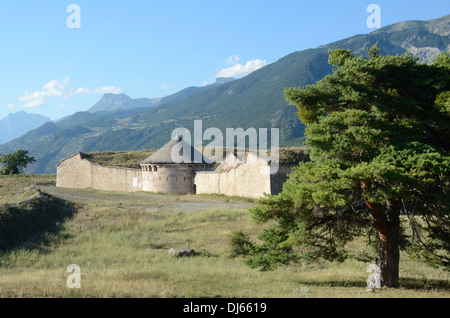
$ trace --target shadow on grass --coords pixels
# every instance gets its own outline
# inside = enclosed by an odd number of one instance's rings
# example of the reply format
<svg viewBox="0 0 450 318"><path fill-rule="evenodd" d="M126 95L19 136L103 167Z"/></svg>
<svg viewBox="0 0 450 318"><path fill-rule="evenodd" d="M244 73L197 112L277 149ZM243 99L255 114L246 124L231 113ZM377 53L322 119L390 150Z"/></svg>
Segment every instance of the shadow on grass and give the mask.
<svg viewBox="0 0 450 318"><path fill-rule="evenodd" d="M26 200L16 204L5 204L0 207L0 252L6 252L21 248L30 249L30 250L37 249L41 250L43 245L48 245L48 238L59 234L62 228L64 222L72 217L79 207L75 204L51 196L37 191Z"/></svg>
<svg viewBox="0 0 450 318"><path fill-rule="evenodd" d="M429 280L421 278L399 278L399 288L404 289L410 290L425 291L450 291L450 282L446 280ZM366 288L367 286L366 282L359 280L337 281L325 281L321 282L308 280L297 280L296 283L303 285L321 287L349 287Z"/></svg>
<svg viewBox="0 0 450 318"><path fill-rule="evenodd" d="M365 282L360 280L348 281L331 281L333 280L318 282L320 281L302 280L296 280L296 284L297 283L301 285L311 286L322 287L358 287L363 288L367 286Z"/></svg>
<svg viewBox="0 0 450 318"><path fill-rule="evenodd" d="M400 288L410 289L415 290L431 290L450 291L450 282L447 280L429 280L422 278L400 278L399 280Z"/></svg>
<svg viewBox="0 0 450 318"><path fill-rule="evenodd" d="M200 251L195 251L194 257L199 257L214 258L218 258L221 256L214 254L213 254L205 250L198 250Z"/></svg>

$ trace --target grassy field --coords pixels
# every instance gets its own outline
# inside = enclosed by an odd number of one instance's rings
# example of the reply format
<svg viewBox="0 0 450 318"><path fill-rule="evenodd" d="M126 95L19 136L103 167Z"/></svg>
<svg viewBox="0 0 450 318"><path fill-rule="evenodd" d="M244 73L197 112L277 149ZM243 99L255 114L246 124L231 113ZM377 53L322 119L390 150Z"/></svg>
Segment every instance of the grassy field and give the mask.
<svg viewBox="0 0 450 318"><path fill-rule="evenodd" d="M230 258L228 235L238 229L250 234L254 240L262 228L253 223L247 210L256 203L246 199L215 196L181 196L140 193L116 193L88 190L70 190L53 187L55 176L31 176L27 177L0 177L0 206L13 205L30 198L36 189L70 202L78 210L65 220L34 234L10 250L0 253L0 297L84 297L107 298L111 297L158 298L232 297L237 298L337 298L450 298L449 273L410 261L403 254L400 269L400 288L396 290L385 288L370 293L366 292L367 268L372 262L352 259L342 263L327 263L284 266L270 272L263 272L246 267L243 258ZM81 289L69 289L66 283L71 273L67 273L67 266L77 264L81 270ZM185 248L188 242L198 255L188 258L174 258L168 255L169 248ZM371 253L362 241L356 241L348 246L355 254Z"/></svg>

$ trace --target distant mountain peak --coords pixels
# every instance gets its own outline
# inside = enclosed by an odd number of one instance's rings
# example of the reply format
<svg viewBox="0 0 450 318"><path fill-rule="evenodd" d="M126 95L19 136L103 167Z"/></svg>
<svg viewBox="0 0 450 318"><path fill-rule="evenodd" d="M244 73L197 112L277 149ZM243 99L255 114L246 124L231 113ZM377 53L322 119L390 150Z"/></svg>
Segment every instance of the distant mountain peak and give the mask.
<svg viewBox="0 0 450 318"><path fill-rule="evenodd" d="M0 119L0 144L8 142L23 135L29 131L37 128L46 122L52 121L47 117L38 114L32 113L30 114L22 110L15 113L11 113L2 119Z"/></svg>
<svg viewBox="0 0 450 318"><path fill-rule="evenodd" d="M126 110L134 108L152 108L164 104L174 102L200 92L235 80L234 78L228 77L218 77L214 83L201 87L188 87L183 90L168 96L161 98L140 98L134 99L124 93L117 94L111 93L104 94L99 102L98 102L88 110L89 113L106 112L120 110Z"/></svg>
<svg viewBox="0 0 450 318"><path fill-rule="evenodd" d="M113 98L118 99L116 98L125 99L132 99L129 96L124 93L118 93L120 94L112 93L107 93L102 96L102 99L108 99Z"/></svg>
<svg viewBox="0 0 450 318"><path fill-rule="evenodd" d="M127 109L138 108L151 107L158 103L160 99L151 99L145 98L133 99L129 96L123 93L118 94L108 93L102 96L101 100L87 111L91 113L102 112L115 111L121 109Z"/></svg>
<svg viewBox="0 0 450 318"><path fill-rule="evenodd" d="M128 102L132 100L129 96L123 93L117 94L111 93L107 93L103 95L100 101L100 102L105 101L117 103L121 103Z"/></svg>

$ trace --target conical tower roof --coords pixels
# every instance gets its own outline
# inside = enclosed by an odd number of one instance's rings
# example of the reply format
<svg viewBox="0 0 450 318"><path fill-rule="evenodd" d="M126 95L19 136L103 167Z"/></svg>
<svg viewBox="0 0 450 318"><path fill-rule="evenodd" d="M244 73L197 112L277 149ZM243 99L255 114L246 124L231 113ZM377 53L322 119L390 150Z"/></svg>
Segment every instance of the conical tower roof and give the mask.
<svg viewBox="0 0 450 318"><path fill-rule="evenodd" d="M208 164L203 155L191 145L179 137L176 137L169 142L153 154L143 161L142 160L141 164L177 164L181 163L200 164ZM180 158L182 158L182 162L180 162ZM189 149L190 151L190 157L189 154Z"/></svg>

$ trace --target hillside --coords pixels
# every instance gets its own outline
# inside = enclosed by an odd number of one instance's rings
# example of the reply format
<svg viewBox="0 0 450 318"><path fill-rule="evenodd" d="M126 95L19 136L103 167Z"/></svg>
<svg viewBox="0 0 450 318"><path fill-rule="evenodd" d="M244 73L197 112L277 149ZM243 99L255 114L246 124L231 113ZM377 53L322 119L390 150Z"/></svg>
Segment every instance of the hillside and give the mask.
<svg viewBox="0 0 450 318"><path fill-rule="evenodd" d="M422 62L428 62L438 51L450 49L450 15L438 19L427 21L413 21L403 22L382 28L369 34L361 34L316 48L293 53L242 78L186 96L149 109L137 108L113 112L79 113L52 126L46 125L44 134L42 127L0 147L0 153L8 153L21 149L27 149L38 161L30 167L29 172L42 173L54 173L60 160L77 152L127 151L159 148L169 140L174 129L180 127L192 128L194 119L203 119L203 129L210 127L218 127L225 135L225 129L230 127L237 128L280 128L280 140L282 146L300 146L304 135L304 127L297 117L296 108L287 104L283 94L285 88L303 86L316 82L331 72L331 67L328 63L328 49L349 48L357 55L364 54L369 47L378 42L383 55L403 54L409 50L416 55L421 54Z"/></svg>

